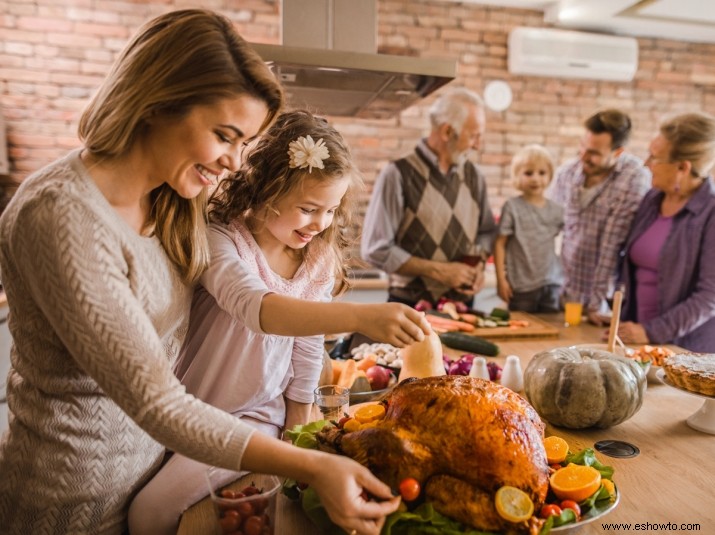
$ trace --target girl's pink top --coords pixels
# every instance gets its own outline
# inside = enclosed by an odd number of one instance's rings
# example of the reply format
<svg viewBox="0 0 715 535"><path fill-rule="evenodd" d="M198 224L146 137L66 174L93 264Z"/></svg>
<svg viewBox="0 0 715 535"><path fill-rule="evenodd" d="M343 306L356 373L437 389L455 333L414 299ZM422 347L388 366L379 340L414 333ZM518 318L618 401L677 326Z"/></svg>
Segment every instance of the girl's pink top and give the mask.
<svg viewBox="0 0 715 535"><path fill-rule="evenodd" d="M288 280L273 272L250 232L242 223L235 222L227 227L212 223L209 229L211 256L210 267L202 277L193 298L187 336L174 370L190 394L231 413L283 427L285 420L284 396L299 403L310 403L322 369L324 345L323 336L291 337L266 334L260 327L259 315L262 298L270 292L313 301L330 301L335 278L330 257L320 250L321 244L316 243L309 257L300 267L293 278Z"/></svg>

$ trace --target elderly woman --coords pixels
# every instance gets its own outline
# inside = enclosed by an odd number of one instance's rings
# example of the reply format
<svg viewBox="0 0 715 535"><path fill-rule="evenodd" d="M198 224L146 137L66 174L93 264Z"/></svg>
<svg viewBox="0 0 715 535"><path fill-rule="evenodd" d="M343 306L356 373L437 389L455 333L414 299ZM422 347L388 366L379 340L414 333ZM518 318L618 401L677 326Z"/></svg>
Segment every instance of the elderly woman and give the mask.
<svg viewBox="0 0 715 535"><path fill-rule="evenodd" d="M672 343L697 352L715 352L715 183L709 173L715 163L715 117L702 113L687 113L670 118L661 124L658 135L650 143L649 156L645 163L652 172L652 188L643 199L635 218L625 247L623 276L626 284L626 298L618 335L626 343Z"/></svg>

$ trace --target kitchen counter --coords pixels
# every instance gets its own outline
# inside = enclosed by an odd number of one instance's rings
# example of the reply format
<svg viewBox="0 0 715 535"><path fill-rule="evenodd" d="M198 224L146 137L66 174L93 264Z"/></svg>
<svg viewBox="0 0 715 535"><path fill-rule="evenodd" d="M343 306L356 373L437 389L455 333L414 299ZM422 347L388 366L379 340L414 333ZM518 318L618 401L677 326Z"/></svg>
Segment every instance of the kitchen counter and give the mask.
<svg viewBox="0 0 715 535"><path fill-rule="evenodd" d="M572 450L590 447L599 440L611 439L629 442L640 449L640 454L632 458L611 458L597 452L598 460L615 468L614 480L621 495L620 505L603 519L603 523L637 523L642 525L621 532L640 533L656 531L645 524L671 524L673 530L715 533L715 499L710 478L715 471L715 436L697 431L688 426L685 420L703 405L703 400L665 385L649 383L641 410L626 422L608 429L570 430L547 426L546 435L558 435L567 440ZM495 360L503 365L506 355L519 355L523 369L537 352L557 347L583 343L601 343L603 329L587 325L564 328L562 314L540 316L560 329L560 338L545 340L529 339L499 342L500 354ZM275 533L282 535L315 535L317 530L307 519L298 505L280 495ZM183 516L178 535L192 535L211 533L214 513L209 500L203 500L188 510ZM605 530L600 520L580 527L579 534L603 534ZM457 355L461 353L446 348L448 354Z"/></svg>

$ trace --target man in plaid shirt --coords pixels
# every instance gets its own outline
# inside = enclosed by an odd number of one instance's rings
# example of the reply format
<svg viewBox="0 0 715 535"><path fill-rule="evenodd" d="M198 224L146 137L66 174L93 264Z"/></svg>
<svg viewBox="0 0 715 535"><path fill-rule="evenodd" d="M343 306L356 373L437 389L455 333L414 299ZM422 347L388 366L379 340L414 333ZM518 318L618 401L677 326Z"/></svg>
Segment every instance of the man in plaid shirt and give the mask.
<svg viewBox="0 0 715 535"><path fill-rule="evenodd" d="M623 151L631 130L631 119L624 113L614 108L595 113L584 122L585 132L580 144L579 156L559 168L547 192L548 197L565 207L565 223L562 250L561 254L565 277L563 293L571 299L577 298L583 303L589 321L599 326L608 322L606 314L609 309L606 299L612 294L619 254L629 231L633 218L642 198L650 187L650 173L641 160Z"/></svg>

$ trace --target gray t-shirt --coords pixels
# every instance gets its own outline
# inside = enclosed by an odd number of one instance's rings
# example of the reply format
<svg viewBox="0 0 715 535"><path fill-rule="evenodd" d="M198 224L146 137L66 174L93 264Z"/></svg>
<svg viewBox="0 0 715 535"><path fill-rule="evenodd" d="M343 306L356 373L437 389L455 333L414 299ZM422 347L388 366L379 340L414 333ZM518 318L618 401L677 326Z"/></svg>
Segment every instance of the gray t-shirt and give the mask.
<svg viewBox="0 0 715 535"><path fill-rule="evenodd" d="M564 212L561 206L550 200L540 207L529 203L520 196L506 201L503 207L499 224L499 235L509 236L506 247L506 275L514 292L526 292L551 284L561 285L563 281L561 262L555 251L555 238L564 228Z"/></svg>

